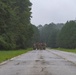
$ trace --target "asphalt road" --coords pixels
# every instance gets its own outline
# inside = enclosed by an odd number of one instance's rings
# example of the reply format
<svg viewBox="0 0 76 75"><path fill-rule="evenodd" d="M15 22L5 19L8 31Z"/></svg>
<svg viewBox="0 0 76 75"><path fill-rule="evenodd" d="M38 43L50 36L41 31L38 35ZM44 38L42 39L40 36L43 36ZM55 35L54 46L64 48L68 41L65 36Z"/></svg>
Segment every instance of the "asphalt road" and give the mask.
<svg viewBox="0 0 76 75"><path fill-rule="evenodd" d="M38 50L34 50L20 56L13 58L8 61L4 62L5 63L0 64L0 75L76 75L76 54L66 52L55 50L51 50L47 49L49 50L41 50L43 51Z"/></svg>

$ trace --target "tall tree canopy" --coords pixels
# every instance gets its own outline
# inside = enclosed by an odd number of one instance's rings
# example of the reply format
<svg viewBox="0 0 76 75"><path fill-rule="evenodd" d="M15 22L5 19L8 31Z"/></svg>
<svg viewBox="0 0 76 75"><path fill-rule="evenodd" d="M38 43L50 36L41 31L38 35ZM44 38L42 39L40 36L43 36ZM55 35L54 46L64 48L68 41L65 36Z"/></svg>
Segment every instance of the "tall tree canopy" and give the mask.
<svg viewBox="0 0 76 75"><path fill-rule="evenodd" d="M59 34L58 38L58 42L57 42L59 46L59 47L66 48L76 48L76 22L74 21L70 21L66 23L64 27L63 25L63 27Z"/></svg>
<svg viewBox="0 0 76 75"><path fill-rule="evenodd" d="M30 9L31 11L31 5L32 5L29 0L0 0L0 49L13 49L26 48L27 46L27 44L29 40L32 36L33 34L33 30L32 26L30 22L31 14Z"/></svg>
<svg viewBox="0 0 76 75"><path fill-rule="evenodd" d="M40 32L40 36L41 42L46 42L48 47L55 48L53 47L57 47L56 43L57 39L56 41L57 38L57 35L60 29L59 27L58 29L58 26L56 24L52 23L48 24L43 25L45 26L39 26L40 30L39 28Z"/></svg>
<svg viewBox="0 0 76 75"><path fill-rule="evenodd" d="M32 43L40 42L40 35L38 27L37 28L34 24L33 27L34 33L32 39Z"/></svg>

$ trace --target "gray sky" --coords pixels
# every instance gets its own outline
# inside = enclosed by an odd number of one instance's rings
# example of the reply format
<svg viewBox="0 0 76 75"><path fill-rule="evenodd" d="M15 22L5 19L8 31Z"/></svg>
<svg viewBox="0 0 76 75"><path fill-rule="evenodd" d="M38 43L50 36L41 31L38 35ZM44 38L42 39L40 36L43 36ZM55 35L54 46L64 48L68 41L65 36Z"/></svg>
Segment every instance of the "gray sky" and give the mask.
<svg viewBox="0 0 76 75"><path fill-rule="evenodd" d="M29 0L31 1L33 5L32 6L32 16L31 23L35 25L37 25L42 24L40 25L48 24L52 22L57 23L64 23L68 20L75 20L76 18L76 0Z"/></svg>

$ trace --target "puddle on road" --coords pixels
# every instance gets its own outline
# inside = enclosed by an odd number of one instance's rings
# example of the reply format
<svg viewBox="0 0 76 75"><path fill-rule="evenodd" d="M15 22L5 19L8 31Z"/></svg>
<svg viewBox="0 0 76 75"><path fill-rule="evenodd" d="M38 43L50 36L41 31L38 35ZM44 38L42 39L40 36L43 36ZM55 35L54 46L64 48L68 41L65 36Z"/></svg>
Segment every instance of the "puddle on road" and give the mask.
<svg viewBox="0 0 76 75"><path fill-rule="evenodd" d="M51 59L61 59L63 58L57 57L48 57Z"/></svg>
<svg viewBox="0 0 76 75"><path fill-rule="evenodd" d="M43 72L46 68L47 67L42 67L41 72Z"/></svg>
<svg viewBox="0 0 76 75"><path fill-rule="evenodd" d="M66 60L66 61L61 62L65 64L65 66L68 66L71 67L69 66L73 67L71 66L76 67L76 64L71 61Z"/></svg>
<svg viewBox="0 0 76 75"><path fill-rule="evenodd" d="M40 62L40 60L35 60L35 62Z"/></svg>
<svg viewBox="0 0 76 75"><path fill-rule="evenodd" d="M43 55L42 57L41 55L39 59L43 59Z"/></svg>
<svg viewBox="0 0 76 75"><path fill-rule="evenodd" d="M54 57L49 57L47 56L45 57L41 55L38 60L35 60L36 64L39 65L37 64L48 66L62 66L60 65L65 66L76 66L76 64L73 63L62 58L58 56ZM48 60L45 60L46 59Z"/></svg>
<svg viewBox="0 0 76 75"><path fill-rule="evenodd" d="M26 61L14 61L14 65L25 65L26 63Z"/></svg>
<svg viewBox="0 0 76 75"><path fill-rule="evenodd" d="M14 65L19 65L21 63L17 63Z"/></svg>
<svg viewBox="0 0 76 75"><path fill-rule="evenodd" d="M43 64L40 63L44 63L43 59L42 61L36 62L32 69L32 72L30 73L34 73L31 75L53 75L47 71L47 66Z"/></svg>

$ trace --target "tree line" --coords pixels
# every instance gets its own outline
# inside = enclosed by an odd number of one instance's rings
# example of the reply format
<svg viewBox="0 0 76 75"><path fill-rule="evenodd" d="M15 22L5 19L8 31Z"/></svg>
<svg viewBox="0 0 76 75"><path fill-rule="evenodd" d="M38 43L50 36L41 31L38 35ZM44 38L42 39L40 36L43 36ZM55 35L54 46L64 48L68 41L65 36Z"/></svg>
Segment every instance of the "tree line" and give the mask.
<svg viewBox="0 0 76 75"><path fill-rule="evenodd" d="M62 23L54 24L56 23L45 24L44 26L40 25L38 27L40 35L40 42L46 42L48 47L55 48L59 48L57 47L64 48L71 48L69 49L74 48L76 48L76 21L74 20L70 21L68 21L64 24Z"/></svg>
<svg viewBox="0 0 76 75"><path fill-rule="evenodd" d="M57 39L57 43L58 47L64 48L68 48L70 49L74 48L72 49L76 48L76 21L69 21L68 23L68 20L61 30L58 35Z"/></svg>
<svg viewBox="0 0 76 75"><path fill-rule="evenodd" d="M64 48L76 48L76 21L68 21L64 24L65 23L61 23L55 24L56 23L45 24L44 26L40 25L38 27L34 25L32 25L30 21L31 19L31 7L32 5L30 1L28 0L0 0L0 50L5 50L20 49L25 49L29 47L32 47L32 44L38 42L46 43L48 47L55 48L59 47Z"/></svg>
<svg viewBox="0 0 76 75"><path fill-rule="evenodd" d="M31 5L32 5L30 1L28 0L0 0L0 50L7 49L5 50L14 49L24 49L28 47L29 45L30 40L32 37L34 32L33 29L33 24L32 26L30 22L31 16Z"/></svg>

